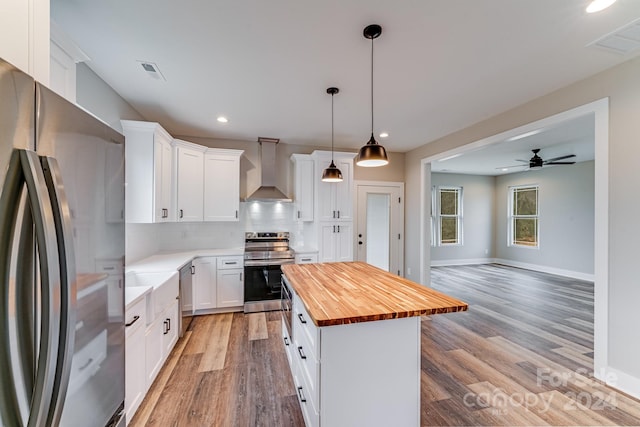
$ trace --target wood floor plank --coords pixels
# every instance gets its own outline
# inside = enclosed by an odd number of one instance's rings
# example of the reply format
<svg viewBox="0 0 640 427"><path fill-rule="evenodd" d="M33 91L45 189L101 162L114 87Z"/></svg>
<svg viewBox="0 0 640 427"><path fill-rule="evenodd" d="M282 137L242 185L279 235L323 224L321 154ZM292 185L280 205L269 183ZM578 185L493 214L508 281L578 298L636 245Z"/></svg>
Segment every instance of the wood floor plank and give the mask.
<svg viewBox="0 0 640 427"><path fill-rule="evenodd" d="M233 317L233 313L226 313L214 317L215 320L208 331L209 335L207 339L206 345L198 368L198 372L204 372L223 369L224 368Z"/></svg>
<svg viewBox="0 0 640 427"><path fill-rule="evenodd" d="M266 317L264 312L262 313L254 313L248 314L249 330L248 337L249 341L256 340L268 339L267 324Z"/></svg>
<svg viewBox="0 0 640 427"><path fill-rule="evenodd" d="M432 269L432 287L469 303L469 311L421 318L421 425L497 425L509 426L552 425L640 425L640 402L593 379L593 283L498 265L439 267ZM282 342L280 312L268 312L253 317L240 313L196 317L189 332L178 343L132 422L132 426L199 426L281 426L304 427L303 420ZM209 370L197 372L206 358Z"/></svg>

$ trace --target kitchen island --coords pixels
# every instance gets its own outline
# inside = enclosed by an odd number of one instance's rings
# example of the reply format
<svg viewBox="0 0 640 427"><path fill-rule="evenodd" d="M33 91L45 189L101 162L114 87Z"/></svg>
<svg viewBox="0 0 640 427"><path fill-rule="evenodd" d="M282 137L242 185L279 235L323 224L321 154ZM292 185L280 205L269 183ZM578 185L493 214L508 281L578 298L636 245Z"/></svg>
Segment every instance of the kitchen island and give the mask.
<svg viewBox="0 0 640 427"><path fill-rule="evenodd" d="M291 309L283 311L283 338L304 418L308 426L386 426L391 425L420 426L420 381L421 377L420 316L467 310L467 304L454 298L362 262L283 265L284 282L291 295Z"/></svg>

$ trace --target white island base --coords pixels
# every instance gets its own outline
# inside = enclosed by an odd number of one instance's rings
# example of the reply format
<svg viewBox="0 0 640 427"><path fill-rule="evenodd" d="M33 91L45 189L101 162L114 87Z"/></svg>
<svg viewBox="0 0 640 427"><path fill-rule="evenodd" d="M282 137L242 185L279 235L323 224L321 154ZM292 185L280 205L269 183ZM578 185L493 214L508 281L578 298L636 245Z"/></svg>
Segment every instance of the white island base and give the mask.
<svg viewBox="0 0 640 427"><path fill-rule="evenodd" d="M307 426L353 427L358 426L420 426L420 381L421 375L420 360L420 316L322 327L315 326L298 298L294 293L292 328L293 341L287 335L287 329L283 327L286 348L300 404Z"/></svg>

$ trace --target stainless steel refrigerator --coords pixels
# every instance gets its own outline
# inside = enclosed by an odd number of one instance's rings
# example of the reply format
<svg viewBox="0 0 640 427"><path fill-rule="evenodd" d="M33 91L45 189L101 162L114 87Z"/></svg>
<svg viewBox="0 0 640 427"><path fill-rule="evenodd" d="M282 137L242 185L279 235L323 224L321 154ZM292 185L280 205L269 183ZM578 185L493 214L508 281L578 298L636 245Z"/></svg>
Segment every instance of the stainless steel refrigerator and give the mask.
<svg viewBox="0 0 640 427"><path fill-rule="evenodd" d="M36 82L32 78L0 59L0 427L39 426L124 426L124 279L121 266L124 260L124 137L96 118ZM104 265L109 265L114 270L111 274Z"/></svg>

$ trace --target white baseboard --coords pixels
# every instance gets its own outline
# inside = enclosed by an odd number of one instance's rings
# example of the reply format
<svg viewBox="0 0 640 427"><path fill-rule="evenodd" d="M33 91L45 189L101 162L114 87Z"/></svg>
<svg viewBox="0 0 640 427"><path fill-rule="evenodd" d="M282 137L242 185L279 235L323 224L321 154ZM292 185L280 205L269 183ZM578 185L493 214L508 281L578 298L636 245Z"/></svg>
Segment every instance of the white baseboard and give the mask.
<svg viewBox="0 0 640 427"><path fill-rule="evenodd" d="M545 266L504 259L494 259L493 262L499 264L541 272L566 277L592 282L594 282L594 274L589 274Z"/></svg>
<svg viewBox="0 0 640 427"><path fill-rule="evenodd" d="M627 394L637 399L640 399L640 378L635 377L613 368L609 367L602 372L595 372L594 376L598 379L605 382L608 386Z"/></svg>
<svg viewBox="0 0 640 427"><path fill-rule="evenodd" d="M594 275L578 272L550 267L504 259L494 258L479 258L475 259L462 259L440 260L431 260L431 267L450 266L472 265L483 264L489 264L493 263L535 271L566 277L592 282L594 282Z"/></svg>
<svg viewBox="0 0 640 427"><path fill-rule="evenodd" d="M433 267L446 266L467 265L488 264L496 262L493 258L478 258L476 259L462 259L440 260L431 260L431 266Z"/></svg>

